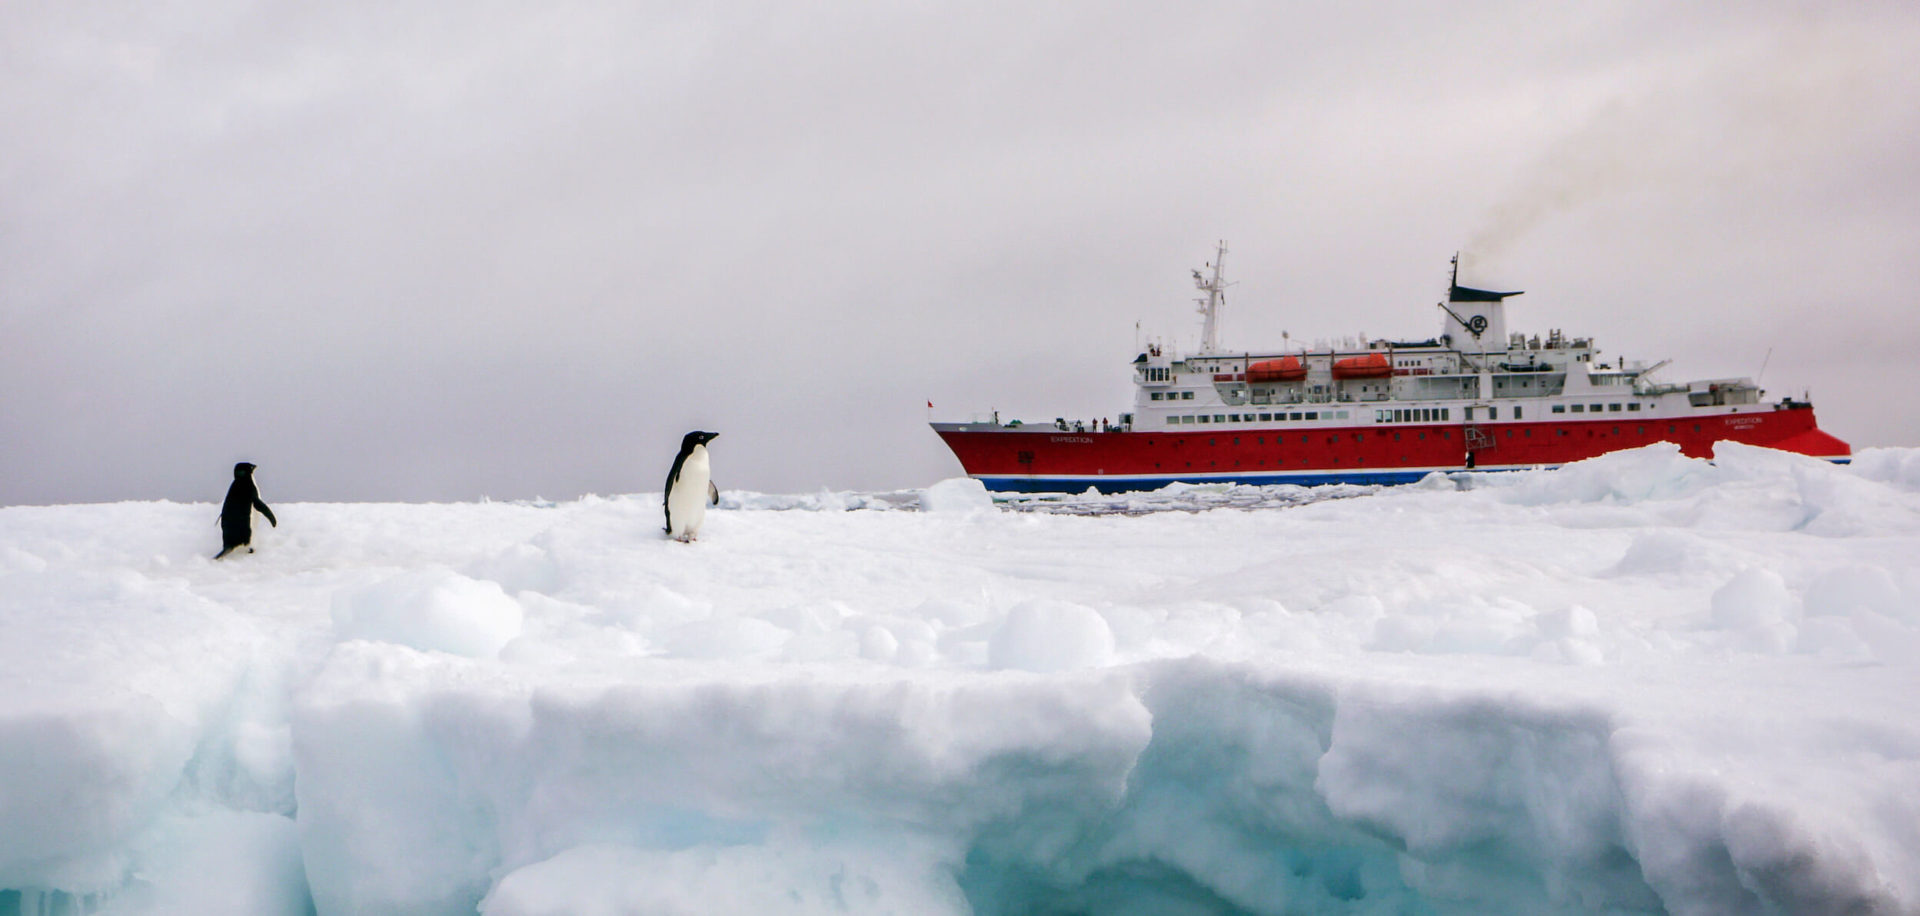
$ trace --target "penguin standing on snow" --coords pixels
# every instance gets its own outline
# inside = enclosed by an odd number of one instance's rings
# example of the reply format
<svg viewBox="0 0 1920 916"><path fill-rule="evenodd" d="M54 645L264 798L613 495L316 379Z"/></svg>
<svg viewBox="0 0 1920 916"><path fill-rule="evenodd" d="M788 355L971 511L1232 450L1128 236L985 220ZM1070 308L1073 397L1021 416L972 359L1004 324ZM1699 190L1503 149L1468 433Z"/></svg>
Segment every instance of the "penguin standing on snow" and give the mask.
<svg viewBox="0 0 1920 916"><path fill-rule="evenodd" d="M664 495L667 534L677 540L686 542L694 540L703 521L707 504L718 504L718 492L711 479L709 457L706 443L717 437L717 433L696 430L685 435L667 478Z"/></svg>
<svg viewBox="0 0 1920 916"><path fill-rule="evenodd" d="M241 461L234 466L234 479L223 502L220 519L224 549L213 558L218 560L241 547L246 547L249 553L254 552L250 546L252 511L257 508L273 526L277 528L277 521L269 507L260 499L252 474L256 465Z"/></svg>

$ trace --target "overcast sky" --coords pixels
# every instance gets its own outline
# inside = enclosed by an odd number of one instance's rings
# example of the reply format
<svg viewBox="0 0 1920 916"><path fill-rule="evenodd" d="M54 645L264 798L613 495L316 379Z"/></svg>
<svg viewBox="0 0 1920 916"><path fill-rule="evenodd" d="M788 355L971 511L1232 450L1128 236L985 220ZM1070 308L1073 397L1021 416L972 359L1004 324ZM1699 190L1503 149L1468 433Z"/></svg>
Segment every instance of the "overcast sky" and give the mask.
<svg viewBox="0 0 1920 916"><path fill-rule="evenodd" d="M1137 327L1189 346L1199 337L1189 274L1226 238L1231 292L1222 332L1229 348L1348 335L1431 336L1451 254L1464 250L1463 283L1528 291L1510 307L1510 328L1594 336L1609 355L1672 360L1666 379L1757 374L1771 397L1810 390L1824 428L1859 447L1920 443L1920 7L1912 3L790 3L21 2L0 4L0 504L221 498L234 460L252 460L269 501L555 498L658 490L683 431L710 428L718 484L774 492L921 486L961 472L925 422L999 410L1003 417L1114 416L1127 408Z"/></svg>

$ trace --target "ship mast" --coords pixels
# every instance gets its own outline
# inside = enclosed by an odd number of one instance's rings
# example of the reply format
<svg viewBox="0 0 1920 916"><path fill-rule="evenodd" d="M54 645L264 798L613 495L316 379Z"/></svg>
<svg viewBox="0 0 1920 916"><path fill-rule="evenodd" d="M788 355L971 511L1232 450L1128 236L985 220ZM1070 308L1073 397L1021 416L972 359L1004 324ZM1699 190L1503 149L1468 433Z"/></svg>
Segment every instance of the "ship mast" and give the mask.
<svg viewBox="0 0 1920 916"><path fill-rule="evenodd" d="M1205 299L1196 299L1199 312L1204 316L1201 353L1212 353L1218 351L1218 310L1224 303L1224 289L1231 284L1223 282L1223 268L1224 256L1228 250L1224 239L1218 243L1216 257L1208 266L1212 270L1211 277L1204 277L1199 270L1192 270L1195 286L1208 294Z"/></svg>

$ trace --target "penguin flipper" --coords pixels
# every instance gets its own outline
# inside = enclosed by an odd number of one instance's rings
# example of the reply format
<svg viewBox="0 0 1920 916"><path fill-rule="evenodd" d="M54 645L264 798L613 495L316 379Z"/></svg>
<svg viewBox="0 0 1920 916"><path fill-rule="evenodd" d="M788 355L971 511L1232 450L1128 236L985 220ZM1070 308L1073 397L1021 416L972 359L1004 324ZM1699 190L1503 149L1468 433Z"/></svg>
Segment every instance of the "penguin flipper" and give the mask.
<svg viewBox="0 0 1920 916"><path fill-rule="evenodd" d="M665 512L666 523L663 530L670 536L673 532L671 517L671 496L673 488L679 477L685 455L684 451L677 455L669 470L663 490L663 508Z"/></svg>
<svg viewBox="0 0 1920 916"><path fill-rule="evenodd" d="M708 489L708 499L710 505L717 505L719 501L719 495L716 486L710 479Z"/></svg>
<svg viewBox="0 0 1920 916"><path fill-rule="evenodd" d="M254 503L254 507L264 515L269 521L272 526L277 528L277 520L268 506L256 496Z"/></svg>

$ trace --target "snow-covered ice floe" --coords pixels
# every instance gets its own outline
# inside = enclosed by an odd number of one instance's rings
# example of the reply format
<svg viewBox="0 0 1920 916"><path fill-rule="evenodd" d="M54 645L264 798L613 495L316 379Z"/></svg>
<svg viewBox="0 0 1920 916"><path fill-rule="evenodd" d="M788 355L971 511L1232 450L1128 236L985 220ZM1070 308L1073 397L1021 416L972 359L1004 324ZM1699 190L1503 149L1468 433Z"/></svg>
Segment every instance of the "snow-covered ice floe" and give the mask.
<svg viewBox="0 0 1920 916"><path fill-rule="evenodd" d="M1174 491L1007 512L964 481L909 494L728 495L695 545L661 537L658 493L553 504L285 504L250 556L213 563L212 505L133 503L0 510L0 913L481 913L487 916L655 913L1916 913L1920 901L1920 450L1864 450L1849 467L1727 446L1708 464L1653 446L1546 472L1454 476L1365 494Z"/></svg>

